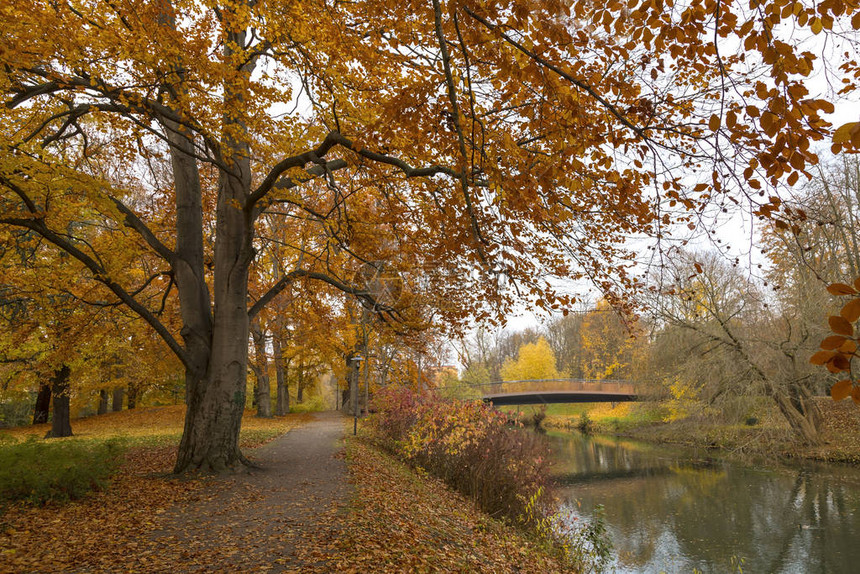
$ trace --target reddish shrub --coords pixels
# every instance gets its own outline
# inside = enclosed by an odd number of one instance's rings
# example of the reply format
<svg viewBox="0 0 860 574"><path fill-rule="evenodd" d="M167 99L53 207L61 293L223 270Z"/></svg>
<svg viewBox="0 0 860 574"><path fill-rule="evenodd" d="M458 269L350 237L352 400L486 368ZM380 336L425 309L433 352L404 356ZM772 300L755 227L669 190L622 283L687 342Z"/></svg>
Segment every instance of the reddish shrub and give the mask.
<svg viewBox="0 0 860 574"><path fill-rule="evenodd" d="M390 388L378 393L374 400L376 414L370 419L372 432L376 441L392 453L440 478L453 488L472 499L488 514L526 525L533 525L552 511L551 501L547 493L548 462L546 445L541 438L504 414L479 401L464 401L440 398L429 394L419 395L406 388Z"/></svg>

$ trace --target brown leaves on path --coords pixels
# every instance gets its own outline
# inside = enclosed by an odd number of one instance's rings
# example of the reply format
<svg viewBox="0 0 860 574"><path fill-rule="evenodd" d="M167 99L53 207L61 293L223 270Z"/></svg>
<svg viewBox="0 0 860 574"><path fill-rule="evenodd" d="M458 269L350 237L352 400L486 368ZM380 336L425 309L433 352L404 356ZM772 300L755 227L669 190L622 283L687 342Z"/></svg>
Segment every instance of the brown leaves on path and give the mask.
<svg viewBox="0 0 860 574"><path fill-rule="evenodd" d="M360 439L352 439L348 444L347 451L350 476L356 490L342 531L336 536L322 524L317 533L322 543L299 550L298 557L310 564L315 559L320 562L316 567L306 566L301 572L372 573L461 572L512 573L548 573L564 571L559 563L513 528L494 520L477 510L472 502L451 491L440 480L419 474Z"/></svg>
<svg viewBox="0 0 860 574"><path fill-rule="evenodd" d="M159 558L159 566L170 572L281 572L293 568L303 571L303 564L295 558L295 549L314 546L319 542L310 532L322 524L336 532L338 509L349 500L346 467L341 457L337 457L344 426L342 414L329 412L312 414L313 420L256 451L252 455L259 468L217 480L225 485L207 499L180 505L170 511L157 532L152 532L150 548Z"/></svg>
<svg viewBox="0 0 860 574"><path fill-rule="evenodd" d="M175 457L175 447L130 448L125 463L107 491L97 493L83 500L65 505L50 505L40 508L14 506L0 520L0 573L93 571L109 571L138 553L141 536L153 529L159 518L171 505L198 495L211 482L207 479L185 480L164 477L172 468Z"/></svg>

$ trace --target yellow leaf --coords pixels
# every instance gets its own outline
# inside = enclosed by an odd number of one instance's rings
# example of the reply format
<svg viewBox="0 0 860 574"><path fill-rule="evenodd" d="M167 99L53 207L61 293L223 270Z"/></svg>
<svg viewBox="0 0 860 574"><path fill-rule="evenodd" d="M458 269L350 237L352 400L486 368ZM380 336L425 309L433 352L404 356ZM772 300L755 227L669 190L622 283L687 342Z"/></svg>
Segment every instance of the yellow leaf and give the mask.
<svg viewBox="0 0 860 574"><path fill-rule="evenodd" d="M833 144L842 144L850 142L851 138L851 133L853 129L859 122L849 122L839 127L835 132L833 136Z"/></svg>
<svg viewBox="0 0 860 574"><path fill-rule="evenodd" d="M819 34L823 28L823 24L820 18L817 17L812 20L810 27L814 34Z"/></svg>

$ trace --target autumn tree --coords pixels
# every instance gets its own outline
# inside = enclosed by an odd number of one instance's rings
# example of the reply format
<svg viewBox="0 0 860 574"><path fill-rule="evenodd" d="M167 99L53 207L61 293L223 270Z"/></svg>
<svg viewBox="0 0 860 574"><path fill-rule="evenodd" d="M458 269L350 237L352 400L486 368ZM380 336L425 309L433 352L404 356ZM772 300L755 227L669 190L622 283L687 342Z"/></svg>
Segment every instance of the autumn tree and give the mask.
<svg viewBox="0 0 860 574"><path fill-rule="evenodd" d="M827 381L831 396L838 401L849 396L860 405L860 398L853 359L857 356L857 335L854 325L860 315L858 292L860 269L860 164L855 156L841 156L836 160L819 167L813 179L800 192L796 200L803 205L806 218L796 229L769 228L765 236L768 256L773 264L773 272L769 277L778 290L777 300L797 319L796 330L804 343L801 358L810 360L813 365L826 366L830 374ZM815 375L821 379L826 374L818 368Z"/></svg>
<svg viewBox="0 0 860 574"><path fill-rule="evenodd" d="M556 358L554 352L545 338L541 337L536 342L523 344L517 352L516 360L507 359L501 371L502 381L516 381L559 378L559 374L556 368Z"/></svg>
<svg viewBox="0 0 860 574"><path fill-rule="evenodd" d="M649 299L657 324L672 328L657 335L658 346L661 338L667 336L682 346L669 346L669 353L675 353L675 362L684 367L674 373L695 378L686 382L695 386L709 384L706 399L712 401L718 396L765 396L772 400L794 432L808 444L818 444L819 407L814 400L816 381L805 361L798 360L797 340L792 338L790 329L784 329L785 320L770 308L762 288L740 270L714 253L687 253L670 267L671 282L660 292L651 292ZM678 331L686 332L688 336L679 335Z"/></svg>
<svg viewBox="0 0 860 574"><path fill-rule="evenodd" d="M581 340L583 323L587 309L582 309L575 312L550 319L543 328L544 335L555 353L557 360L557 367L560 372L571 378L583 378L583 365Z"/></svg>
<svg viewBox="0 0 860 574"><path fill-rule="evenodd" d="M662 236L673 221L695 225L697 209L742 200L747 209L777 217L781 211L764 187L795 179L817 159L810 144L829 133L821 114L834 107L803 84L828 62L781 36L793 24L820 34L845 26L856 9L838 1L792 7L771 0L749 9L732 3L690 0L668 10L661 2L441 2L252 2L206 3L193 0L144 0L97 4L73 0L38 2L11 0L0 6L0 93L5 105L0 113L0 225L31 231L70 255L108 298L127 306L149 324L185 367L188 407L176 468L225 469L243 463L237 440L244 403L250 321L293 281L324 282L361 299L370 297L348 281L359 263L390 260L390 250L402 253L397 266L420 271L437 290L441 321L463 326L471 312L479 321L506 312L518 294L549 310L571 303L552 287L556 278L588 279L606 293L634 287L622 242L628 236ZM328 237L256 299L249 299L249 279L256 261L261 218L265 212L304 221ZM105 221L99 243L86 242L66 225L86 210ZM158 280L126 274L127 251L153 261ZM181 326L161 320L157 295L177 298ZM127 166L120 178L108 178L92 167L108 156ZM152 185L144 175L150 162L168 165L168 186ZM374 226L399 239L392 245L362 241ZM831 34L840 47L850 36ZM851 61L837 77L857 70Z"/></svg>
<svg viewBox="0 0 860 574"><path fill-rule="evenodd" d="M164 349L138 317L113 303L93 297L93 282L82 276L67 255L29 232L13 231L0 237L0 332L0 392L37 390L33 419L34 423L47 423L52 400L54 409L52 437L70 435L71 398L84 410L96 392L105 398L109 389L119 386L128 387L129 405L131 409L144 392L156 388L172 377L177 365L165 357ZM90 233L89 241L98 240Z"/></svg>
<svg viewBox="0 0 860 574"><path fill-rule="evenodd" d="M635 360L641 349L642 339L637 337L643 334L636 324L630 320L626 321L612 307L607 300L600 300L594 309L588 311L583 318L580 334L580 349L583 377L590 379L622 379L635 378L638 374L633 369Z"/></svg>

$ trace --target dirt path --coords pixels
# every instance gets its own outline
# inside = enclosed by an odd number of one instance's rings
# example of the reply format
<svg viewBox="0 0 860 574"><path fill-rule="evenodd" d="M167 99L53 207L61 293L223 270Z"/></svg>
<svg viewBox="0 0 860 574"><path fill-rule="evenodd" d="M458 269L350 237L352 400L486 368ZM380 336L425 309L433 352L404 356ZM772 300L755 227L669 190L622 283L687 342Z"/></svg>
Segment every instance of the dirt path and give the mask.
<svg viewBox="0 0 860 574"><path fill-rule="evenodd" d="M247 454L262 468L218 480L213 495L172 511L160 521L164 525L155 535L148 551L161 560L170 555L174 566L169 572L272 572L301 571L303 565L295 557L295 550L337 535L337 515L347 501L350 492L340 442L345 427L342 415L336 412L315 413L313 421Z"/></svg>

